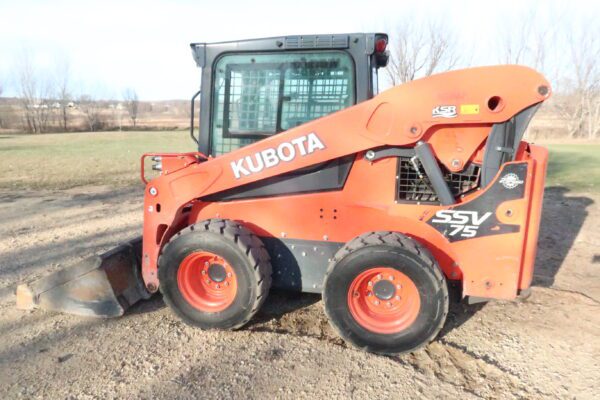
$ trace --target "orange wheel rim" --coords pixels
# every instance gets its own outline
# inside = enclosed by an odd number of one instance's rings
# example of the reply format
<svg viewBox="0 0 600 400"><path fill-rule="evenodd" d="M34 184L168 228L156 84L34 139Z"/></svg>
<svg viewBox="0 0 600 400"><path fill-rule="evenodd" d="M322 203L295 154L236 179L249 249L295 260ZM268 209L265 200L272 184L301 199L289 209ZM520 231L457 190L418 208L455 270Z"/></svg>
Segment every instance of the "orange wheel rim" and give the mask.
<svg viewBox="0 0 600 400"><path fill-rule="evenodd" d="M348 304L350 312L355 321L364 328L375 333L388 334L398 333L407 328L416 320L420 309L420 296L417 288L413 281L403 273L395 269L386 267L374 267L362 272L351 283L348 292Z"/></svg>
<svg viewBox="0 0 600 400"><path fill-rule="evenodd" d="M237 291L237 280L236 275L229 263L223 258L211 252L200 251L189 254L180 264L177 276L178 286L181 293L184 298L190 305L199 310L205 312L217 312L222 311L231 305L235 298Z"/></svg>

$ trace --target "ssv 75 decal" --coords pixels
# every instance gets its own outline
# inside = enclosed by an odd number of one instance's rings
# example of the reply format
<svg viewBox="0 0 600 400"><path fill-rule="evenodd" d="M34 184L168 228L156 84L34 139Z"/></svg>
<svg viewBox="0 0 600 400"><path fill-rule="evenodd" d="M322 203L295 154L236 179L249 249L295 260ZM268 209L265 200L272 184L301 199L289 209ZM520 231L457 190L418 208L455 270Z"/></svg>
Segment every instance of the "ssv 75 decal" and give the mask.
<svg viewBox="0 0 600 400"><path fill-rule="evenodd" d="M504 165L498 178L479 196L471 201L457 205L449 209L439 210L426 222L445 236L448 241L453 242L487 236L519 232L524 222L522 218L514 220L514 224L501 223L496 216L496 211L501 204L507 201L520 199L524 197L527 177L527 163L513 163ZM508 185L507 180L514 184ZM511 176L505 179L499 177Z"/></svg>
<svg viewBox="0 0 600 400"><path fill-rule="evenodd" d="M489 218L492 212L487 212L482 215L480 215L478 211L467 211L445 210L439 210L430 222L440 224L447 224L450 229L449 236L454 236L458 235L465 238L470 238L476 236L480 225Z"/></svg>
<svg viewBox="0 0 600 400"><path fill-rule="evenodd" d="M439 210L431 221L432 223L445 224L449 225L450 229L449 236L454 236L458 235L465 238L475 237L477 234L479 226L492 215L492 212L487 212L482 215L477 211Z"/></svg>

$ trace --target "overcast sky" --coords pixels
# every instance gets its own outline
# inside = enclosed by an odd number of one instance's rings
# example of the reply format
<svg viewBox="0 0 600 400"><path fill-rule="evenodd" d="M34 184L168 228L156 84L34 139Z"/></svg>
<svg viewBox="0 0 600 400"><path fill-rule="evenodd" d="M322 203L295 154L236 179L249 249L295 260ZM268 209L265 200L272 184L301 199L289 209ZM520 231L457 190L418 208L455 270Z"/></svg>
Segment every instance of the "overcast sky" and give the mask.
<svg viewBox="0 0 600 400"><path fill-rule="evenodd" d="M194 64L189 47L190 42L215 41L294 34L355 32L364 31L393 31L392 27L407 16L424 19L442 19L457 32L461 48L473 54L469 62L476 64L490 64L498 61L491 49L503 31L512 29L512 17L528 7L542 15L549 6L555 10L574 9L598 16L599 1L566 1L520 0L471 1L467 0L424 1L350 0L343 1L307 0L289 2L283 1L234 1L230 0L194 1L83 1L66 1L0 0L0 79L11 81L19 58L25 53L29 54L36 69L50 74L57 64L68 62L76 86L104 98L119 97L126 87L134 88L143 100L188 99L199 85L199 71ZM14 80L3 95L15 95Z"/></svg>

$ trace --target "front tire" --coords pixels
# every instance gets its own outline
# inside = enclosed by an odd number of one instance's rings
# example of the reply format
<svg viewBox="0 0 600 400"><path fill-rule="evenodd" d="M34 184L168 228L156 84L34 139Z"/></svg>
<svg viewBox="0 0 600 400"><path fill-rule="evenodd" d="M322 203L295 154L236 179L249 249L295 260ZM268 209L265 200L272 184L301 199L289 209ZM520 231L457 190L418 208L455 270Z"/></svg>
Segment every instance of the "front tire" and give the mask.
<svg viewBox="0 0 600 400"><path fill-rule="evenodd" d="M448 311L448 289L443 273L429 252L412 239L395 232L372 232L355 238L339 250L329 267L324 284L323 299L326 313L330 322L343 339L355 346L370 352L385 354L398 354L414 351L434 339L444 324Z"/></svg>
<svg viewBox="0 0 600 400"><path fill-rule="evenodd" d="M205 329L237 329L243 326L253 317L265 300L271 285L271 266L268 254L261 240L247 229L234 221L219 219L213 219L191 225L175 235L164 247L158 263L158 269L161 291L166 304L181 318L188 324Z"/></svg>

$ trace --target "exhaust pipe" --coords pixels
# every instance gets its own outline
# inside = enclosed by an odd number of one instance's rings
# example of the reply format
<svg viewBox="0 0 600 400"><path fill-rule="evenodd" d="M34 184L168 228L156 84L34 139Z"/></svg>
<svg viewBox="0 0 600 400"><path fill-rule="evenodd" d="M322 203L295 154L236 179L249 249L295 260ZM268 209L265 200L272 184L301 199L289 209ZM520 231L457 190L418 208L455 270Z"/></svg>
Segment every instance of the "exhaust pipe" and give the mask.
<svg viewBox="0 0 600 400"><path fill-rule="evenodd" d="M141 300L150 298L151 294L146 290L141 274L141 256L142 238L139 237L97 256L92 256L66 268L55 272L47 276L18 286L16 292L16 306L20 309L29 310L37 308L73 314L81 316L100 317L121 317L129 307Z"/></svg>

